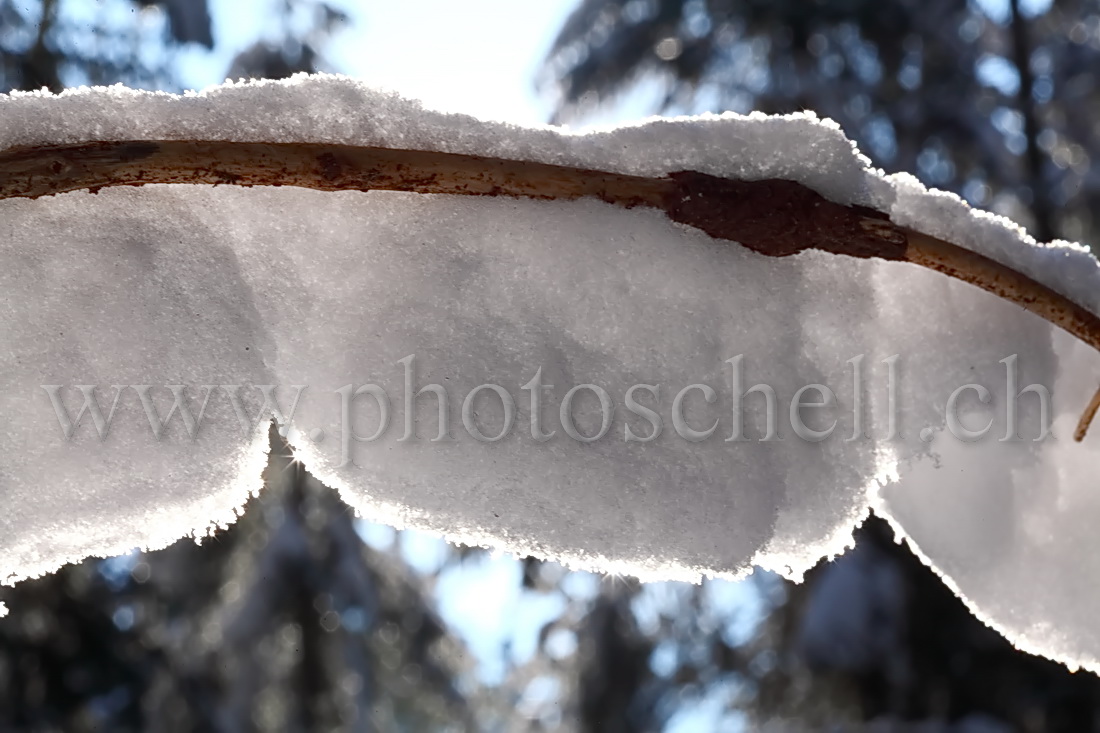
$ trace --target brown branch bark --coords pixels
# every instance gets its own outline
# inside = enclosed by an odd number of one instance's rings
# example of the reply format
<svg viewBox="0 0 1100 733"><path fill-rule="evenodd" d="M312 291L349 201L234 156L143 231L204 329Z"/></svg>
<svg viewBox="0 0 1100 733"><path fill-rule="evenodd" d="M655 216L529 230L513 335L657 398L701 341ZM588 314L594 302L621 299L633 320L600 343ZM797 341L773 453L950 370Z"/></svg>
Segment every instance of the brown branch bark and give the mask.
<svg viewBox="0 0 1100 733"><path fill-rule="evenodd" d="M0 150L0 198L33 198L75 190L156 183L224 184L247 186L292 186L323 190L388 190L438 194L500 196L569 200L590 197L628 208L644 206L662 210L670 219L773 257L789 256L811 248L841 255L907 262L941 272L1015 303L1063 329L1100 351L1100 318L1039 282L968 249L894 224L885 214L868 208L836 204L801 184L784 180L736 181L685 170L656 179L548 164L459 154L325 144L176 141L123 141ZM1100 391L1083 416L1075 438L1081 441L1100 402Z"/></svg>

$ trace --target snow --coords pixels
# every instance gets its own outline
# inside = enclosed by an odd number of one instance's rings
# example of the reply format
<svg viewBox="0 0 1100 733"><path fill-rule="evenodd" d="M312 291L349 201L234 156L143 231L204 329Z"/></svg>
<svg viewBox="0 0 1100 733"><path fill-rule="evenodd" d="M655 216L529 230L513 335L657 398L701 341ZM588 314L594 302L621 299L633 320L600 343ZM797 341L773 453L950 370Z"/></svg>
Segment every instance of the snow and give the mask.
<svg viewBox="0 0 1100 733"><path fill-rule="evenodd" d="M378 192L326 193L303 189L152 185L0 202L0 415L0 580L12 583L83 557L153 547L233 521L248 494L259 489L268 444L264 426L243 431L238 417L259 415L266 384L291 428L287 438L306 467L368 518L591 569L657 579L742 576L754 563L796 578L821 558L841 552L870 506L887 516L979 615L1023 648L1100 670L1100 591L1083 581L1100 571L1092 527L1100 513L1092 478L1100 437L1073 444L1072 427L1100 376L1098 354L1013 304L916 266L814 253L774 260L670 222L659 211L619 209L596 201L556 202ZM836 126L808 114L664 120L584 134L547 128L527 129L424 110L417 103L336 77L301 77L285 82L232 84L181 97L116 88L0 97L0 148L98 140L175 139L342 143L480 154L653 176L684 169L743 179L779 177L801 181L834 201L874 206L898 222L975 249L1038 279L1097 313L1100 309L1097 263L1084 248L1066 243L1038 246L1015 226L903 177L874 172ZM1050 391L1054 438L1038 442L1039 398L1029 392L1018 399L1021 442L1005 442L1008 359L1017 371L1015 392L1039 383ZM741 368L741 392L764 382L776 393L779 441L765 441L764 395L744 397L745 441L733 441L734 375ZM836 431L820 442L801 440L789 418L792 397L811 383L831 387L837 405L800 412L810 429ZM970 389L957 400L963 424L973 430L994 419L986 439L965 443L943 432L948 397L967 383L989 388L988 406ZM105 421L118 397L105 439L88 414L66 439L50 390L75 421L84 397L78 385L93 385ZM614 408L604 436L588 443L570 436L559 407L572 389L576 434L597 436L605 423L597 386ZM194 440L173 407L173 384L196 416L207 405ZM416 433L405 440L407 381L429 390L416 399ZM854 440L855 366L862 371L863 430L869 437ZM900 437L887 437L892 362ZM447 395L447 435L439 437L434 389ZM646 412L628 408L628 396L659 414L664 430L655 438ZM532 395L542 394L540 434L531 425ZM681 393L686 420L676 428L672 405ZM383 411L389 425L374 442L360 441L378 430ZM821 402L815 387L801 401Z"/></svg>

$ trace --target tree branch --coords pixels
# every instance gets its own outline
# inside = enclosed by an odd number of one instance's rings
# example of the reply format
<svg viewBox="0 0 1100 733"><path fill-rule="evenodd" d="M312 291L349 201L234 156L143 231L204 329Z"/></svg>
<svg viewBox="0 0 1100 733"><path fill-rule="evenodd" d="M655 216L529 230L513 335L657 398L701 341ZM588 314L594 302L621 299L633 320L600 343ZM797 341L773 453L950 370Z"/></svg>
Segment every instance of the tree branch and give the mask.
<svg viewBox="0 0 1100 733"><path fill-rule="evenodd" d="M1015 303L1100 350L1100 318L1041 283L968 249L892 223L885 214L868 208L833 203L802 184L786 180L735 181L686 170L655 179L549 164L447 153L327 144L178 141L123 141L21 148L0 151L0 199L19 197L33 198L75 190L157 183L222 184L245 186L293 186L321 190L384 190L457 195L504 196L560 200L590 197L627 208L645 206L662 210L670 219L699 229L716 238L734 241L766 256L781 257L812 249L854 257L907 262L940 272ZM1100 403L1100 390L1079 422L1075 440L1082 440Z"/></svg>

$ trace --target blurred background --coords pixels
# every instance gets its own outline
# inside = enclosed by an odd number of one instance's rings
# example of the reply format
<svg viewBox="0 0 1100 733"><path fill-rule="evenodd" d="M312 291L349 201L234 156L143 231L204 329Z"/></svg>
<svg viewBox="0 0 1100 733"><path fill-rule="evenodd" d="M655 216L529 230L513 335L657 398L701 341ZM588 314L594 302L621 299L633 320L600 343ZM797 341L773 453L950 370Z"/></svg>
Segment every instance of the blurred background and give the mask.
<svg viewBox="0 0 1100 733"><path fill-rule="evenodd" d="M811 571L799 586L759 571L739 583L653 584L568 570L552 563L448 545L438 538L357 520L337 496L287 460L287 447L275 444L264 491L235 526L208 539L66 567L54 575L0 590L12 613L0 621L0 731L789 731L1035 732L1100 730L1100 686L1096 677L1018 652L980 622L873 516L857 532L854 550ZM601 125L648 116L730 110L778 113L808 109L837 120L879 168L907 172L1025 225L1039 239L1097 240L1100 179L1090 160L1100 153L1100 0L201 0L0 0L0 91L113 84L175 92L248 77L282 78L300 71L338 71L425 101L430 107L527 124Z"/></svg>

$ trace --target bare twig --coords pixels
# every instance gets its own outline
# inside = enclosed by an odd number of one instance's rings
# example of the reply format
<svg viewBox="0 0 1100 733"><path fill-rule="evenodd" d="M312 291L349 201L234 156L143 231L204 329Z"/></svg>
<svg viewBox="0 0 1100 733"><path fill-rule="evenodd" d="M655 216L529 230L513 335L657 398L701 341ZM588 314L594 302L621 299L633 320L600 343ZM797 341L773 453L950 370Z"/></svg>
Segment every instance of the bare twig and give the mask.
<svg viewBox="0 0 1100 733"><path fill-rule="evenodd" d="M1075 441L1079 442L1083 440L1087 433L1089 427L1097 412L1100 407L1100 387L1094 394L1082 415L1075 430L1074 437Z"/></svg>
<svg viewBox="0 0 1100 733"><path fill-rule="evenodd" d="M801 184L784 180L736 181L688 171L652 178L540 163L447 153L327 144L184 141L123 141L0 150L0 198L33 198L75 190L156 183L224 184L247 186L294 186L322 190L388 190L442 194L520 197L565 200L590 197L628 208L643 206L661 209L674 221L693 226L715 237L735 241L761 254L782 258L812 248L843 255L913 263L959 279L1019 305L1100 350L1100 318L1041 283L966 248L893 224L885 214L868 208L836 204ZM1082 417L1075 438L1082 440L1100 404L1100 391Z"/></svg>

